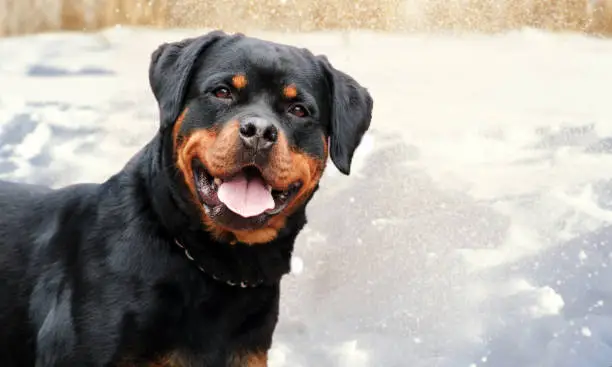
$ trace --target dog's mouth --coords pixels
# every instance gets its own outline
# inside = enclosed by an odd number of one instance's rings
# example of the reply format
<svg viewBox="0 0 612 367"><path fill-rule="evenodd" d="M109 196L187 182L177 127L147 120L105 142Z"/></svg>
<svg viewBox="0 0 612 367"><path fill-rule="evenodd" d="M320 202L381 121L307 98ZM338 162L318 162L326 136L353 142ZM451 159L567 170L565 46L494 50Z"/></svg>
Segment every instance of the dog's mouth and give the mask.
<svg viewBox="0 0 612 367"><path fill-rule="evenodd" d="M267 182L258 168L254 166L246 166L239 171L225 177L213 177L199 160L194 160L192 164L196 189L199 195L201 203L209 216L225 225L239 229L247 227L252 227L257 224L262 225L266 219L279 213L288 205L298 192L302 184L298 182L293 183L286 189L277 189Z"/></svg>

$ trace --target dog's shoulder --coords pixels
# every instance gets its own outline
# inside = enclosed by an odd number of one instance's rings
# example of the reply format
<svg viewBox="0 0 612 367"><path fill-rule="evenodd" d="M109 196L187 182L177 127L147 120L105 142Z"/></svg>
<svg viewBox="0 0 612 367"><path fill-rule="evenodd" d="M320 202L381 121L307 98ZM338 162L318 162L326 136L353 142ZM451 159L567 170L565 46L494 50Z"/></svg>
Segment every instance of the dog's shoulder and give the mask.
<svg viewBox="0 0 612 367"><path fill-rule="evenodd" d="M40 185L0 181L0 278L5 281L0 286L0 324L12 326L0 331L0 358L8 365L24 365L26 356L32 354L31 346L24 341L37 337L29 327L33 327L39 331L37 342L40 350L45 349L45 343L55 343L58 339L54 337L62 334L61 343L75 341L68 336L73 328L70 316L70 300L73 282L66 266L69 256L75 258L77 246L72 246L74 241L78 241L78 229L87 221L87 217L80 208L95 207L97 185L81 184L58 189L54 189ZM66 352L70 346L66 344L55 350L60 354Z"/></svg>
<svg viewBox="0 0 612 367"><path fill-rule="evenodd" d="M32 266L33 256L54 242L60 233L77 233L73 230L87 220L87 208L95 208L97 199L97 184L78 184L59 189L54 189L40 185L0 181L0 263L16 268Z"/></svg>
<svg viewBox="0 0 612 367"><path fill-rule="evenodd" d="M52 189L46 186L8 181L0 180L0 207L4 209L0 213L0 218L23 205L32 202L38 198L52 191Z"/></svg>
<svg viewBox="0 0 612 367"><path fill-rule="evenodd" d="M20 227L24 226L24 232L33 233L41 221L47 221L63 211L73 213L73 209L95 202L99 185L95 184L77 184L58 189L53 189L46 186L14 182L0 181L0 225L0 244L9 235L1 231L9 231L14 235L21 234ZM23 225L15 225L19 223Z"/></svg>

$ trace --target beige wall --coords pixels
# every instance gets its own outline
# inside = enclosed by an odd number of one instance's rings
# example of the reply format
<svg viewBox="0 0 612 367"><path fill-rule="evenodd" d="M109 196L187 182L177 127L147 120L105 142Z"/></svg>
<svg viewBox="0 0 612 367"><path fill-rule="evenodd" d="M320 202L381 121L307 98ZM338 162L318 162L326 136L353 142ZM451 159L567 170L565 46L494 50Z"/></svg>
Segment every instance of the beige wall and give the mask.
<svg viewBox="0 0 612 367"><path fill-rule="evenodd" d="M612 28L612 0L214 0L0 0L0 35L12 35L58 29L92 30L117 24L219 28L223 28L229 31L245 31L256 28L261 29L289 31L301 31L346 28L360 28L382 30L410 30L425 31L435 29L466 29L492 31L527 26L541 27L560 30L583 30L593 32L610 32ZM596 8L588 7L589 1L598 1L602 4Z"/></svg>

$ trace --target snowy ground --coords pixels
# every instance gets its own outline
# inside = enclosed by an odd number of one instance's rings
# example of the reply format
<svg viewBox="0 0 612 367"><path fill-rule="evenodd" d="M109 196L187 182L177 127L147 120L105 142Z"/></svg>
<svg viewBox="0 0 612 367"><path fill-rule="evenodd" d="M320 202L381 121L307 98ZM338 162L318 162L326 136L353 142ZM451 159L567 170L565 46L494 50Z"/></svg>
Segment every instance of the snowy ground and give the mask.
<svg viewBox="0 0 612 367"><path fill-rule="evenodd" d="M263 33L257 35L309 47L319 53L327 53L336 66L347 71L371 89L376 102L373 129L359 151L354 176L343 178L331 166L310 209L310 224L301 236L295 252L305 260L304 273L288 276L284 282L282 315L271 356L271 367L612 367L612 41L526 30L497 36L469 35L380 35L371 33L290 35ZM161 41L176 40L198 32L115 29L95 34L44 35L0 40L0 177L58 186L79 181L100 181L117 170L155 132L157 110L147 84L147 63L151 52Z"/></svg>

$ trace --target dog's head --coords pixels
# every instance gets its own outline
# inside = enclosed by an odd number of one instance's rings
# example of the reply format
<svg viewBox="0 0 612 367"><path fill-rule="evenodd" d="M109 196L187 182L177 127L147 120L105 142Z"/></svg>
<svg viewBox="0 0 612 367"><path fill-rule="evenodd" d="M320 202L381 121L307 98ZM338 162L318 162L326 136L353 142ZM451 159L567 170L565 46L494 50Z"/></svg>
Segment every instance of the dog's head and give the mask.
<svg viewBox="0 0 612 367"><path fill-rule="evenodd" d="M338 169L348 176L353 154L370 124L373 102L369 93L348 75L333 68L324 56L315 56L307 50L248 37L240 34L230 35L216 31L200 37L162 45L153 53L149 74L151 86L160 108L161 122L160 133L172 138L172 157L178 178L191 203L197 207L204 225L217 239L251 244L268 242L274 239L290 215L304 206L317 187L329 155Z"/></svg>

